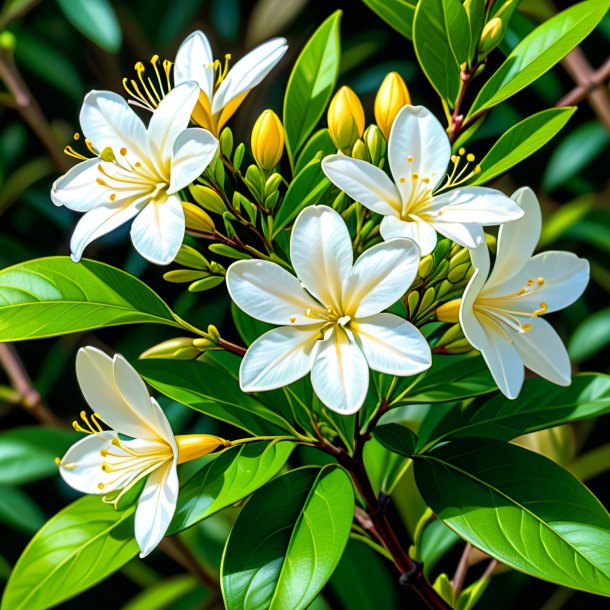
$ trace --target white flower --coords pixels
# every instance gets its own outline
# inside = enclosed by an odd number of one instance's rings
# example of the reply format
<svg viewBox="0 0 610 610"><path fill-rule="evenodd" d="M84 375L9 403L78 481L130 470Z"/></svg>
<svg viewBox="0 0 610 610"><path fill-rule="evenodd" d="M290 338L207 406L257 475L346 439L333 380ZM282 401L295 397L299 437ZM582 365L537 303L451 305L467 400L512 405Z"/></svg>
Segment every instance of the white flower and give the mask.
<svg viewBox="0 0 610 610"><path fill-rule="evenodd" d="M85 214L77 224L71 241L72 259L78 261L89 243L134 218L131 228L131 237L135 247L143 257L154 263L167 265L174 259L182 243L185 230L185 220L179 192L198 177L212 160L218 146L217 139L204 129L188 127L192 110L198 98L198 86L194 82L175 87L158 105L147 128L122 97L109 91L92 91L85 97L80 116L82 130L90 145L100 155L77 164L54 183L51 194L54 203Z"/></svg>
<svg viewBox="0 0 610 610"><path fill-rule="evenodd" d="M243 101L249 91L260 83L282 58L288 48L285 38L274 38L258 46L242 58L229 70L227 65L232 56L226 54L224 67L219 60L215 61L209 41L202 31L198 30L188 36L181 45L176 56L174 66L174 83L179 84L186 81L197 81L201 90L198 103L193 114L193 119L199 124L217 134Z"/></svg>
<svg viewBox="0 0 610 610"><path fill-rule="evenodd" d="M398 237L412 238L419 246L422 257L434 249L437 240L436 231L468 249L475 247L483 240L482 226L494 225L515 220L522 215L522 211L509 197L494 189L474 186L446 189L462 183L472 175L463 176L468 166L458 169L462 153L452 156L448 137L438 120L424 107L407 105L398 114L392 126L388 144L389 165L394 181L381 169L367 162L338 154L326 157L322 163L324 173L342 191L371 210L384 216L380 226L381 235L386 240ZM442 186L450 159L454 165L446 183ZM474 162L474 156L467 155L468 164Z"/></svg>
<svg viewBox="0 0 610 610"><path fill-rule="evenodd" d="M227 286L233 301L247 314L265 322L283 326L265 333L250 346L241 364L240 383L243 391L265 391L288 385L310 372L315 393L330 409L345 414L355 413L365 401L369 380L368 368L392 375L409 376L427 369L431 363L430 347L418 329L397 315L381 313L401 297L412 282L418 269L419 255L416 245L410 240L396 239L371 247L353 263L352 243L345 223L337 212L325 205L303 209L294 225L290 245L291 259L297 278L273 262L251 260L234 262L227 271Z"/></svg>
<svg viewBox="0 0 610 610"><path fill-rule="evenodd" d="M570 252L550 251L532 256L540 235L541 217L539 205L535 195L529 188L522 188L512 196L526 212L520 220L502 226L499 233L495 263L491 275L489 255L485 244L471 251L475 272L465 290L460 306L459 317L462 328L468 341L481 352L500 390L509 398L517 397L524 381L524 366L555 384L566 386L571 382L569 356L560 338L549 323L539 317L543 314L563 309L579 298L588 283L589 263Z"/></svg>
<svg viewBox="0 0 610 610"><path fill-rule="evenodd" d="M95 412L89 419L83 410L81 416L88 429L75 422L75 428L89 435L74 444L58 462L61 476L70 486L83 493L103 495L116 507L121 497L142 479L148 477L138 502L135 515L135 538L141 550L141 557L148 555L158 544L165 534L174 514L178 495L177 464L205 455L227 442L209 435L191 435L174 437L171 427L158 403L150 396L142 379L129 363L118 354L112 359L96 348L88 347L79 350L76 363L77 378L86 400ZM112 429L104 431L98 420L107 424ZM125 440L118 435L130 436L133 440Z"/></svg>

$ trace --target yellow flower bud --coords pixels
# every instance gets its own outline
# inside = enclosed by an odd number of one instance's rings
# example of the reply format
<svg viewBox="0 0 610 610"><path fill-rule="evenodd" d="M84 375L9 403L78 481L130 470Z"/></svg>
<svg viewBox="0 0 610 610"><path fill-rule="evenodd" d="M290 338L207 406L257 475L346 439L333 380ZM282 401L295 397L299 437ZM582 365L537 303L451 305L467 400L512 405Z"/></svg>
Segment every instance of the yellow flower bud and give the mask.
<svg viewBox="0 0 610 610"><path fill-rule="evenodd" d="M140 355L141 359L159 358L166 359L170 359L191 360L196 358L201 355L201 351L194 346L192 338L182 337L177 337L162 342L148 349Z"/></svg>
<svg viewBox="0 0 610 610"><path fill-rule="evenodd" d="M198 232L205 233L214 233L215 229L214 223L209 214L198 206L189 202L182 202L185 216L185 222L187 230L191 229Z"/></svg>
<svg viewBox="0 0 610 610"><path fill-rule="evenodd" d="M362 136L365 125L365 119L363 107L358 97L353 90L346 86L342 86L337 92L330 103L327 116L328 126L331 137L338 149L344 152L350 152L352 147L358 139Z"/></svg>
<svg viewBox="0 0 610 610"><path fill-rule="evenodd" d="M490 53L499 43L502 37L503 29L503 24L502 19L495 17L484 26L481 35L478 47L479 57L484 57Z"/></svg>
<svg viewBox="0 0 610 610"><path fill-rule="evenodd" d="M356 159L362 160L367 162L370 161L366 146L362 140L358 139L354 144L351 152L351 156Z"/></svg>
<svg viewBox="0 0 610 610"><path fill-rule="evenodd" d="M411 104L411 100L407 86L404 80L397 72L390 72L385 78L378 91L375 100L374 108L375 120L387 140L389 136L392 125L398 112L407 104Z"/></svg>
<svg viewBox="0 0 610 610"><path fill-rule="evenodd" d="M222 438L206 434L191 434L189 435L179 435L175 437L178 450L178 463L180 464L202 457L211 453L222 446L228 446L231 444Z"/></svg>
<svg viewBox="0 0 610 610"><path fill-rule="evenodd" d="M455 299L445 303L440 306L436 309L436 316L439 321L444 322L457 323L459 320L459 312L461 303L461 299Z"/></svg>
<svg viewBox="0 0 610 610"><path fill-rule="evenodd" d="M280 160L284 149L284 129L278 116L271 110L265 110L258 118L252 131L251 142L252 153L258 165L265 170L270 170L274 168Z"/></svg>

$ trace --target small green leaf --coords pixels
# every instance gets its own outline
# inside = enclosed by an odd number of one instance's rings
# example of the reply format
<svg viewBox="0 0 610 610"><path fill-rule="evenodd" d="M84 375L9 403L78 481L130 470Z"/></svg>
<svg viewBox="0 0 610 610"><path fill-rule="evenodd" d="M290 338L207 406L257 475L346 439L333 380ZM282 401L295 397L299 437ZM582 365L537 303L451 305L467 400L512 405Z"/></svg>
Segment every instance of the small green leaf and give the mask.
<svg viewBox="0 0 610 610"><path fill-rule="evenodd" d="M389 25L405 37L411 41L412 35L413 22L417 1L397 0L363 0L364 3Z"/></svg>
<svg viewBox="0 0 610 610"><path fill-rule="evenodd" d="M575 477L547 458L517 446L493 440L470 439L448 443L426 454L413 456L417 486L428 505L444 523L469 542L506 565L536 577L562 585L602 595L610 595L610 520L606 511L596 498Z"/></svg>
<svg viewBox="0 0 610 610"><path fill-rule="evenodd" d="M405 426L397 423L388 423L386 424L378 425L374 430L373 434L377 441L387 449L393 452L406 457L411 457L415 451L417 444L417 437L415 433Z"/></svg>
<svg viewBox="0 0 610 610"><path fill-rule="evenodd" d="M45 515L36 503L24 492L19 488L4 486L0 486L0 521L6 525L19 530L27 534L31 535L43 525L45 521Z"/></svg>
<svg viewBox="0 0 610 610"><path fill-rule="evenodd" d="M565 125L575 111L577 107L568 107L564 108L551 108L535 114L525 119L512 127L499 138L488 153L480 162L481 171L470 184L482 184L505 172L531 155L553 138Z"/></svg>
<svg viewBox="0 0 610 610"><path fill-rule="evenodd" d="M539 378L526 380L523 389L518 398L508 401L501 393L483 404L473 403L463 408L457 407L450 410L429 435L425 442L429 445L450 439L483 437L507 440L538 430L598 416L610 412L610 376L599 374L582 374L573 377L571 385L567 387L561 387Z"/></svg>
<svg viewBox="0 0 610 610"><path fill-rule="evenodd" d="M58 4L68 20L85 36L108 52L115 53L119 50L121 43L121 30L114 9L108 0L58 0Z"/></svg>
<svg viewBox="0 0 610 610"><path fill-rule="evenodd" d="M342 12L336 11L319 27L307 43L296 61L287 86L284 102L283 119L286 136L286 147L292 164L300 149L324 113L335 85L338 74L340 55L339 24Z"/></svg>
<svg viewBox="0 0 610 610"><path fill-rule="evenodd" d="M467 116L471 117L500 103L523 89L550 69L584 39L596 26L604 16L610 4L609 0L588 0L579 3L565 10L546 21L518 44L504 62L486 83L477 96Z"/></svg>
<svg viewBox="0 0 610 610"><path fill-rule="evenodd" d="M23 484L57 474L58 468L54 461L55 457L62 456L70 445L79 439L80 435L73 431L39 426L14 428L0 432L0 484L7 485Z"/></svg>
<svg viewBox="0 0 610 610"><path fill-rule="evenodd" d="M262 441L243 444L229 448L216 456L180 487L177 509L167 534L173 534L185 529L248 496L267 483L281 471L295 446L294 443L284 441L272 443Z"/></svg>
<svg viewBox="0 0 610 610"><path fill-rule="evenodd" d="M120 568L139 552L133 533L133 515L135 506L122 511L115 511L111 505L104 504L98 496L85 496L65 508L47 522L30 542L19 559L9 579L2 600L1 610L45 610L59 604L96 584Z"/></svg>
<svg viewBox="0 0 610 610"><path fill-rule="evenodd" d="M316 204L325 191L330 187L330 181L327 179L322 170L320 160L314 160L307 165L303 169L294 179L290 185L276 215L274 224L273 235L274 236L284 229L305 207Z"/></svg>
<svg viewBox="0 0 610 610"><path fill-rule="evenodd" d="M145 323L155 323L181 327L168 306L143 282L123 271L97 261L83 260L77 264L66 257L48 257L25 262L0 270L0 341L12 341L48 337L122 324Z"/></svg>
<svg viewBox="0 0 610 610"><path fill-rule="evenodd" d="M283 475L254 495L242 510L227 541L221 569L223 595L227 610L256 610L260 608L301 610L307 608L329 578L340 559L349 537L354 511L353 487L349 475L342 469L333 464L322 468L302 468Z"/></svg>
<svg viewBox="0 0 610 610"><path fill-rule="evenodd" d="M584 319L575 330L568 345L568 349L571 359L577 362L587 359L606 347L610 342L610 308L606 308L597 311L590 316Z"/></svg>
<svg viewBox="0 0 610 610"><path fill-rule="evenodd" d="M295 165L294 174L297 175L319 155L323 158L328 155L333 154L337 152L337 148L332 140L328 129L324 128L319 130L310 137L303 147L299 155Z"/></svg>

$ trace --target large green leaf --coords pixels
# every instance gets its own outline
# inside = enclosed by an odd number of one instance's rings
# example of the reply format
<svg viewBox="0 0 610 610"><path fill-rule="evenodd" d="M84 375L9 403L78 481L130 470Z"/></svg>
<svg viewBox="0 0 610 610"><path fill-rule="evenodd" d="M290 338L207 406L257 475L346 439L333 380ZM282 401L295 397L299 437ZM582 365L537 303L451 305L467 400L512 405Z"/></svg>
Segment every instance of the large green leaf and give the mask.
<svg viewBox="0 0 610 610"><path fill-rule="evenodd" d="M149 287L128 273L99 262L84 260L77 264L66 257L49 257L21 263L0 271L0 341L11 341L47 337L116 325L151 322L179 327L179 323L169 308Z"/></svg>
<svg viewBox="0 0 610 610"><path fill-rule="evenodd" d="M320 469L305 468L292 471L280 477L256 494L242 510L228 539L221 568L223 597L228 610L286 609L297 610L307 608L329 578L340 559L349 536L354 512L353 488L349 475L342 469L333 464Z"/></svg>
<svg viewBox="0 0 610 610"><path fill-rule="evenodd" d="M419 62L426 76L439 95L452 107L457 97L460 86L460 65L468 58L470 43L470 26L466 12L459 0L420 0L416 10L413 25L413 36L415 51Z"/></svg>
<svg viewBox="0 0 610 610"><path fill-rule="evenodd" d="M553 138L565 125L575 111L577 107L567 107L565 108L553 108L542 111L527 118L512 127L500 137L480 163L481 171L470 184L482 184L505 172L531 155Z"/></svg>
<svg viewBox="0 0 610 610"><path fill-rule="evenodd" d="M277 475L284 466L295 445L289 442L283 441L272 443L260 441L240 445L227 449L214 458L180 487L177 510L167 533L172 534L180 531L250 495Z"/></svg>
<svg viewBox="0 0 610 610"><path fill-rule="evenodd" d="M597 594L610 595L610 520L606 511L596 498L575 477L547 458L517 446L493 440L464 440L446 444L428 453L414 457L415 474L419 490L430 507L444 523L472 544L506 565L551 582Z"/></svg>
<svg viewBox="0 0 610 610"><path fill-rule="evenodd" d="M341 12L337 10L318 28L306 45L296 61L287 86L284 102L283 118L286 135L286 147L292 163L299 150L324 113L337 79L340 57L339 25Z"/></svg>
<svg viewBox="0 0 610 610"><path fill-rule="evenodd" d="M0 522L25 533L31 536L35 532L45 523L45 515L35 501L19 488L0 485Z"/></svg>
<svg viewBox="0 0 610 610"><path fill-rule="evenodd" d="M108 0L58 0L58 4L69 21L88 38L107 51L114 52L119 50L121 43L121 29L113 8Z"/></svg>
<svg viewBox="0 0 610 610"><path fill-rule="evenodd" d="M147 359L135 362L135 367L153 388L176 401L196 410L241 428L252 434L259 435L284 435L293 430L289 422L278 413L270 409L253 395L242 392L239 386L237 371L239 360L236 356L227 354L222 360L220 355L207 354L202 359L194 361L183 361L159 359ZM222 364L229 363L233 365L231 370Z"/></svg>
<svg viewBox="0 0 610 610"><path fill-rule="evenodd" d="M413 22L417 1L397 0L363 0L364 3L389 25L408 39L412 39L412 32Z"/></svg>
<svg viewBox="0 0 610 610"><path fill-rule="evenodd" d="M578 362L590 357L610 344L610 308L605 308L597 311L583 320L576 328L568 344L568 349L571 359Z"/></svg>
<svg viewBox="0 0 610 610"><path fill-rule="evenodd" d="M104 504L98 496L85 496L66 507L46 523L30 542L19 559L8 581L2 601L1 610L45 610L66 600L96 584L120 568L137 554L138 548L133 535L133 517L134 507L121 511L115 511L111 505Z"/></svg>
<svg viewBox="0 0 610 610"><path fill-rule="evenodd" d="M604 16L610 5L609 0L588 0L570 7L546 21L517 45L504 62L482 88L469 111L468 116L471 116L496 105L520 91L542 75L558 62L583 40L596 26Z"/></svg>
<svg viewBox="0 0 610 610"><path fill-rule="evenodd" d="M414 432L402 424L392 422L390 423L378 425L374 430L374 436L379 443L389 450L400 455L410 458L413 454L417 445L417 437Z"/></svg>
<svg viewBox="0 0 610 610"><path fill-rule="evenodd" d="M574 377L570 387L561 387L539 378L527 380L518 398L508 401L501 393L483 404L473 403L463 408L457 407L450 410L429 435L425 442L427 446L449 439L482 437L509 440L530 432L570 422L598 416L610 412L610 376L599 374L582 374Z"/></svg>
<svg viewBox="0 0 610 610"><path fill-rule="evenodd" d="M69 446L79 439L80 435L74 431L40 426L14 428L0 432L0 484L11 485L26 483L57 474L57 467L54 461L55 457L63 455Z"/></svg>

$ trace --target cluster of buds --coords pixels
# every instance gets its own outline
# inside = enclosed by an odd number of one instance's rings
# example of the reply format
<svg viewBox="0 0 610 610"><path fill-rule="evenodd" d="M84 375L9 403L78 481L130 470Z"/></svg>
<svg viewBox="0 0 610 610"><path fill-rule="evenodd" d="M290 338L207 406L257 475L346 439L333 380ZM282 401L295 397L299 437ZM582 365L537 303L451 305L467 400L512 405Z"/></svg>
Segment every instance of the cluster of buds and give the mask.
<svg viewBox="0 0 610 610"><path fill-rule="evenodd" d="M183 244L180 249L176 257L174 262L187 268L171 270L165 273L163 277L167 281L174 283L190 283L188 290L191 292L199 292L213 288L217 286L223 282L226 271L224 267L218 263L207 259L199 252L190 246Z"/></svg>
<svg viewBox="0 0 610 610"><path fill-rule="evenodd" d="M207 331L204 336L195 338L183 337L176 337L162 342L148 349L140 355L140 359L165 359L188 360L195 360L207 352L220 349L220 335L217 329L214 325L209 325Z"/></svg>

